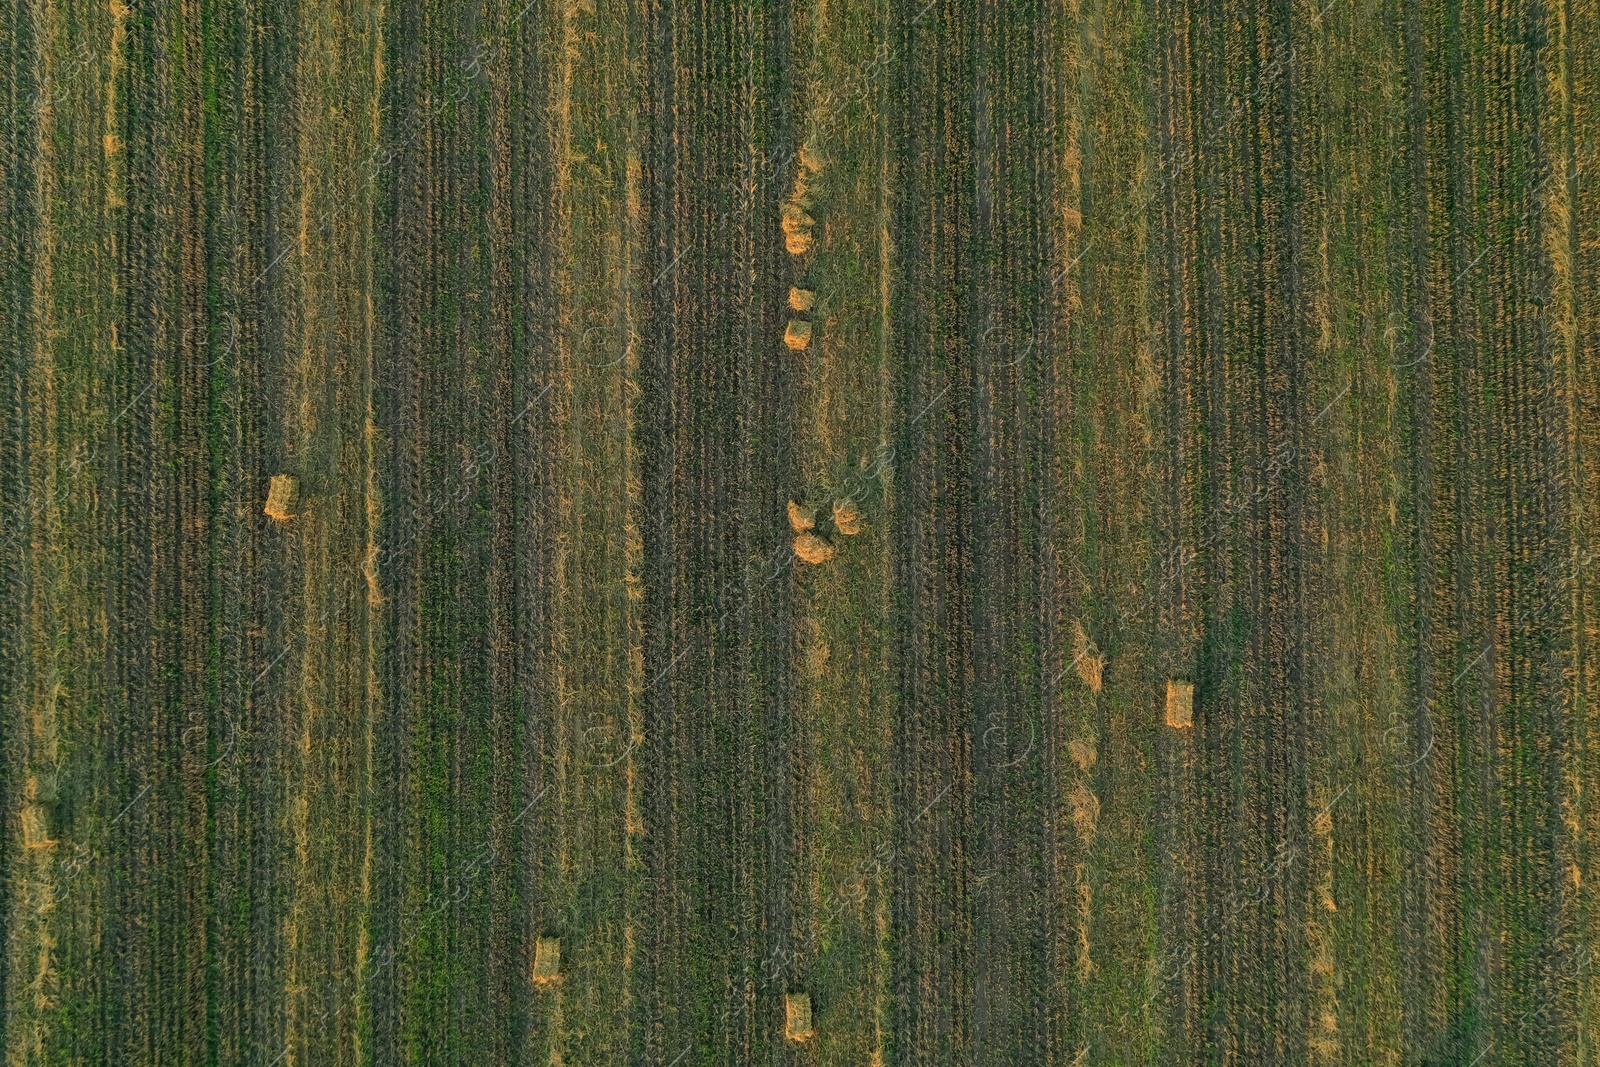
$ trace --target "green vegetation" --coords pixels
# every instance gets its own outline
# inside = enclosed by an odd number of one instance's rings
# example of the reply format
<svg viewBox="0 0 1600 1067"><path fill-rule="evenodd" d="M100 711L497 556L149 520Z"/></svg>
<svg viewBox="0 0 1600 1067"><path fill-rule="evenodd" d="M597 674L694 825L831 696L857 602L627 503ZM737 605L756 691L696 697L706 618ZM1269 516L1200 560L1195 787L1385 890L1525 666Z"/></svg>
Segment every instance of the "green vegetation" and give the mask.
<svg viewBox="0 0 1600 1067"><path fill-rule="evenodd" d="M781 3L51 0L0 16L0 916L0 1048L11 1065L765 1064L934 1065L1587 1065L1600 1021L1594 962L1600 834L1594 516L1600 505L1600 200L1589 187L1600 137L1600 0L1147 0L787 0Z"/></svg>

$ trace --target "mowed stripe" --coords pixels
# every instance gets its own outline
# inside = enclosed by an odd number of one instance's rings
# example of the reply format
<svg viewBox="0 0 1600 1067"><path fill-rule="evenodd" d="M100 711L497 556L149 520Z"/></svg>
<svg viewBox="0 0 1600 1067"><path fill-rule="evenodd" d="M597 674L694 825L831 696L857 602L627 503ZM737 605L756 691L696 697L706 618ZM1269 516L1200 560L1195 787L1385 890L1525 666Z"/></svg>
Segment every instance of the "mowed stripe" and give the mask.
<svg viewBox="0 0 1600 1067"><path fill-rule="evenodd" d="M895 1057L907 1063L958 1063L970 1060L973 998L971 880L972 773L971 485L973 395L967 293L971 283L971 95L953 88L970 84L972 8L964 4L937 4L923 13L898 8L891 26L890 98L899 106L900 127L890 132L891 183L896 194L890 232L897 258L891 292L895 473L891 511L893 587L888 625L893 628L900 723L896 738L895 857L891 898Z"/></svg>

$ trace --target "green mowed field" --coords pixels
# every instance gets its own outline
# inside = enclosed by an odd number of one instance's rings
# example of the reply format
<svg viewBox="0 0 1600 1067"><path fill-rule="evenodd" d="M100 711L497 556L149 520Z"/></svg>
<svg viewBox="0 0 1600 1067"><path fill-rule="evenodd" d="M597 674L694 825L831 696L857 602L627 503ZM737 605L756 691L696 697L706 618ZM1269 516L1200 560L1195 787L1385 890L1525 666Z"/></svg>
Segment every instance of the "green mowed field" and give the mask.
<svg viewBox="0 0 1600 1067"><path fill-rule="evenodd" d="M6 1065L620 1065L1582 1067L1600 1062L1600 543L1600 2L1578 0L784 0L672 5L659 0L18 0L0 19L0 1032Z"/></svg>

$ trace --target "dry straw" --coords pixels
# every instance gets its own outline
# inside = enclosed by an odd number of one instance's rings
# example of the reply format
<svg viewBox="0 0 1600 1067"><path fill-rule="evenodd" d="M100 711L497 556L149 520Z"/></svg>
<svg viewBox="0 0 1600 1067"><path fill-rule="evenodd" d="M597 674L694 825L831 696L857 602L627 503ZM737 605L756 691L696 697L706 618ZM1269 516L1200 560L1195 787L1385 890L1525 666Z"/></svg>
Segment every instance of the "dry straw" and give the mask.
<svg viewBox="0 0 1600 1067"><path fill-rule="evenodd" d="M800 351L806 349L810 343L812 332L812 324L808 321L797 319L789 321L784 336L784 341L787 347L795 351Z"/></svg>
<svg viewBox="0 0 1600 1067"><path fill-rule="evenodd" d="M1188 728L1193 726L1193 697L1194 687L1191 682L1179 680L1169 680L1167 684L1165 715L1166 725L1176 728Z"/></svg>
<svg viewBox="0 0 1600 1067"><path fill-rule="evenodd" d="M539 937L536 942L532 976L534 982L544 984L554 982L560 978L560 939L555 937Z"/></svg>
<svg viewBox="0 0 1600 1067"><path fill-rule="evenodd" d="M1090 640L1081 622L1074 622L1075 661L1077 672L1084 683L1092 692L1099 693L1102 688L1102 677L1105 660L1092 640Z"/></svg>
<svg viewBox="0 0 1600 1067"><path fill-rule="evenodd" d="M801 560L809 564L822 564L832 559L835 553L834 547L826 541L812 533L806 532L798 535L794 542L795 553Z"/></svg>
<svg viewBox="0 0 1600 1067"><path fill-rule="evenodd" d="M297 482L293 476L286 474L278 474L271 478L268 496L263 510L268 517L278 522L290 521L296 517L292 509L296 504Z"/></svg>
<svg viewBox="0 0 1600 1067"><path fill-rule="evenodd" d="M786 1038L796 1041L804 1041L814 1036L815 1031L809 994L803 993L789 993L786 997Z"/></svg>

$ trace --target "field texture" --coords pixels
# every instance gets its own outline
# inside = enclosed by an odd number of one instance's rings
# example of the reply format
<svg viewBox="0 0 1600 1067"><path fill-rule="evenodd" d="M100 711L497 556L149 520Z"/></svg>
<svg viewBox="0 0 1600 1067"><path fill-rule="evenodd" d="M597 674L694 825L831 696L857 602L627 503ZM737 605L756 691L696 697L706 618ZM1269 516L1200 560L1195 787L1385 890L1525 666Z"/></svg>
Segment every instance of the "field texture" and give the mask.
<svg viewBox="0 0 1600 1067"><path fill-rule="evenodd" d="M1600 302L1600 0L6 0L0 24L0 1037L5 1065L336 1067L411 1065L1058 1067L1595 1067L1600 1054Z"/></svg>

